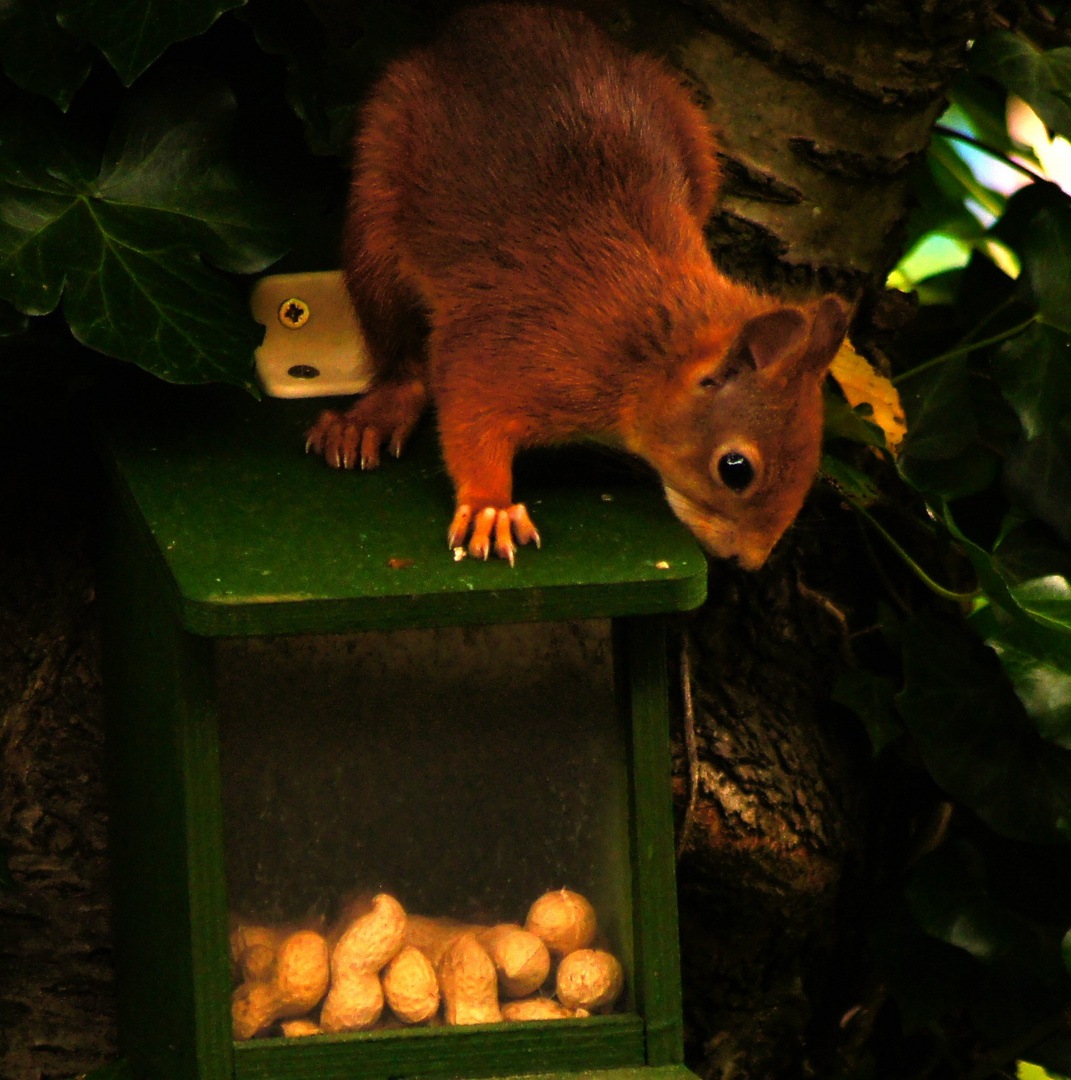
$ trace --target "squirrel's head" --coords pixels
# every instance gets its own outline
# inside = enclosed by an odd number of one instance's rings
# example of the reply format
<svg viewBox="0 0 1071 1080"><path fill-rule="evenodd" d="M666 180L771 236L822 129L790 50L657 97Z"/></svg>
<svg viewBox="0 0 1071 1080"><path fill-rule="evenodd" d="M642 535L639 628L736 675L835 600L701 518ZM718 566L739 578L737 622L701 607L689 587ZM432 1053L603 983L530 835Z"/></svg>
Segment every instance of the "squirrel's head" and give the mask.
<svg viewBox="0 0 1071 1080"><path fill-rule="evenodd" d="M722 330L718 339L663 372L669 384L633 413L628 445L659 471L670 506L711 554L734 559L745 568L758 569L798 513L815 476L819 460L823 425L822 383L848 328L848 305L835 296L827 296L806 306L779 305Z"/></svg>

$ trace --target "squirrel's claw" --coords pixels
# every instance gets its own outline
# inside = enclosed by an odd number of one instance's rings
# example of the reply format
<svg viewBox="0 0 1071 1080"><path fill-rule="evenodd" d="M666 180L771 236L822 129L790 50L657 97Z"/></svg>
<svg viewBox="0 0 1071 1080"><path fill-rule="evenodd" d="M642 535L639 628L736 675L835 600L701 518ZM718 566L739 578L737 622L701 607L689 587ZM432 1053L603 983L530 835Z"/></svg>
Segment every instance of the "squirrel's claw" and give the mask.
<svg viewBox="0 0 1071 1080"><path fill-rule="evenodd" d="M517 546L533 542L539 548L541 539L523 504L514 504L506 508L487 506L476 511L468 504L458 506L448 531L448 546L452 549L466 546L470 556L487 560L493 551L496 557L504 559L514 566Z"/></svg>

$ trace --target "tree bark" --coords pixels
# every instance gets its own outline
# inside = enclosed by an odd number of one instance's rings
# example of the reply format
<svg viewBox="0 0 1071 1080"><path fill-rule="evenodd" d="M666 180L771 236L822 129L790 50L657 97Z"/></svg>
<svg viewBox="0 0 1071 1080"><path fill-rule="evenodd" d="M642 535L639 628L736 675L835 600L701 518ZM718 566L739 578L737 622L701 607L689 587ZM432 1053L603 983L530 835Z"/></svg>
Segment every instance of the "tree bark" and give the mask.
<svg viewBox="0 0 1071 1080"><path fill-rule="evenodd" d="M51 320L36 333L5 344L3 422L0 426L0 501L7 524L0 534L0 850L14 885L0 890L0 1076L7 1080L41 1080L74 1076L107 1061L116 1051L108 911L109 903L101 707L93 567L89 541L90 494L95 488L86 447L88 435L71 390L87 377L92 361L73 344L62 325Z"/></svg>

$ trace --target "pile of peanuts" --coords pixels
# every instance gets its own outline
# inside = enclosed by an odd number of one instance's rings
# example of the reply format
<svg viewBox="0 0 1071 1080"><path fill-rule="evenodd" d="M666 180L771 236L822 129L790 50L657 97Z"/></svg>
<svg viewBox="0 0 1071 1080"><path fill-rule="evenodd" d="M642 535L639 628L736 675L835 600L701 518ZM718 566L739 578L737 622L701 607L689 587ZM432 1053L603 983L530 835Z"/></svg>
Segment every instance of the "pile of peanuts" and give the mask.
<svg viewBox="0 0 1071 1080"><path fill-rule="evenodd" d="M531 907L524 926L505 923L488 927L448 919L408 915L396 899L385 892L347 910L333 932L237 924L231 935L231 956L239 983L232 997L233 1037L242 1041L267 1032L278 1022L285 1037L366 1030L396 1024L466 1024L582 1017L610 1009L623 990L622 964L608 951L592 948L598 930L593 906L580 894L564 889L544 894ZM548 994L553 969L554 997Z"/></svg>

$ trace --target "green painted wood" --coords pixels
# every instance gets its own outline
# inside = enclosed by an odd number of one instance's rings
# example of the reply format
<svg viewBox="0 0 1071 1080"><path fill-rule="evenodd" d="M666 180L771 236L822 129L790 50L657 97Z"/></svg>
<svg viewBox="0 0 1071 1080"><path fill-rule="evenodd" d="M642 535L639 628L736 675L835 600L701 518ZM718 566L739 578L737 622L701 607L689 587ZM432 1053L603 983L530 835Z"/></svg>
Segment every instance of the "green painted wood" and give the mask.
<svg viewBox="0 0 1071 1080"><path fill-rule="evenodd" d="M706 562L691 534L672 516L657 485L603 476L565 451L520 458L515 497L527 503L544 539L543 549L521 548L514 569L501 560L455 562L444 541L452 509L451 485L440 460L433 425L425 425L399 462L389 459L372 473L335 471L302 452L303 434L320 406L312 402L257 401L229 387L177 387L160 384L138 399L105 406L104 438L121 481L167 561L185 628L200 635L300 633L643 614L695 608L705 596Z"/></svg>
<svg viewBox="0 0 1071 1080"><path fill-rule="evenodd" d="M259 1039L235 1045L235 1080L372 1080L389 1077L477 1076L638 1066L644 1063L643 1022L636 1016L614 1016L578 1020L410 1029L295 1039Z"/></svg>
<svg viewBox="0 0 1071 1080"><path fill-rule="evenodd" d="M588 1070L580 1072L559 1073L526 1074L523 1080L695 1080L695 1075L682 1065L669 1065L657 1067L630 1067L606 1070ZM521 1080L521 1077L505 1077L501 1080Z"/></svg>
<svg viewBox="0 0 1071 1080"><path fill-rule="evenodd" d="M670 791L665 637L663 619L640 617L696 606L705 592L705 560L689 534L671 517L657 489L575 470L570 457L550 459L518 480L518 497L527 500L548 542L542 552L522 550L518 565L453 563L441 540L450 514L450 489L429 427L406 462L390 462L373 474L338 473L293 451L316 406L287 402L256 403L225 388L161 388L106 424L116 489L108 539L106 665L115 795L116 912L123 1051L142 1080L230 1080L231 1076L283 1080L564 1073L581 1069L606 1080L654 1076L681 1059L681 1021ZM212 636L350 630L621 615L616 624L632 732L634 964L625 952L639 1014L560 1023L429 1029L232 1044L218 749L212 685ZM629 873L625 864L607 870L610 877ZM681 1080L686 1071L670 1070L664 1080Z"/></svg>
<svg viewBox="0 0 1071 1080"><path fill-rule="evenodd" d="M215 724L211 703L210 642L187 635L175 621L163 563L126 514L111 513L103 546L104 668L109 750L114 913L122 1050L137 1075L172 1080L226 1080L232 1072L227 1001L230 983L227 945Z"/></svg>
<svg viewBox="0 0 1071 1080"><path fill-rule="evenodd" d="M615 626L619 676L628 689L633 726L632 761L634 844L634 903L638 977L636 988L639 1010L646 1020L647 1062L651 1065L677 1064L683 1060L683 1032L672 810L672 784L669 736L669 695L665 620L659 617L620 619Z"/></svg>

